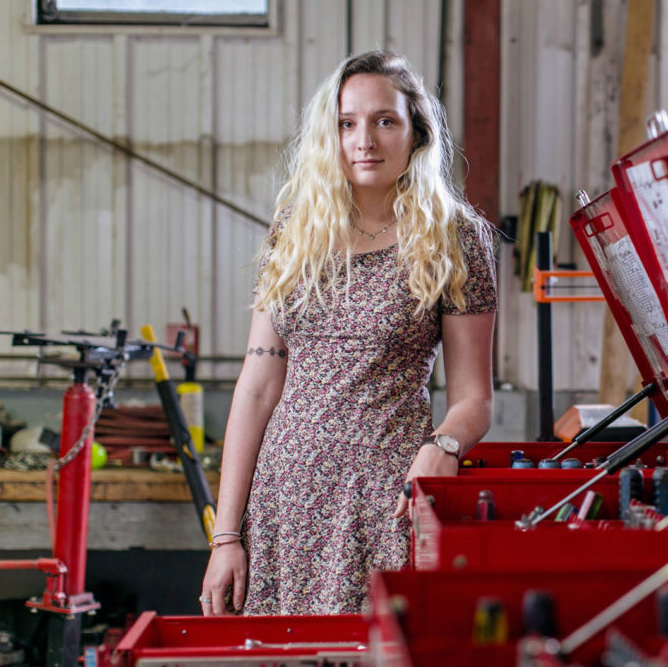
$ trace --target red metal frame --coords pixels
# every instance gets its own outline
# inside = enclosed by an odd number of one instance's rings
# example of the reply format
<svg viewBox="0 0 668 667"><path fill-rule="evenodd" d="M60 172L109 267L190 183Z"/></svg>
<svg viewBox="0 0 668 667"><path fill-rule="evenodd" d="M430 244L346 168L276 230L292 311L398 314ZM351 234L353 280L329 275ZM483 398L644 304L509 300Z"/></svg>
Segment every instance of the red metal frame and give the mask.
<svg viewBox="0 0 668 667"><path fill-rule="evenodd" d="M65 580L68 570L67 566L62 561L52 558L40 558L31 560L21 559L0 561L0 570L39 570L47 574L46 585L40 601L29 600L25 605L52 610L65 611L67 604L67 596L65 592Z"/></svg>

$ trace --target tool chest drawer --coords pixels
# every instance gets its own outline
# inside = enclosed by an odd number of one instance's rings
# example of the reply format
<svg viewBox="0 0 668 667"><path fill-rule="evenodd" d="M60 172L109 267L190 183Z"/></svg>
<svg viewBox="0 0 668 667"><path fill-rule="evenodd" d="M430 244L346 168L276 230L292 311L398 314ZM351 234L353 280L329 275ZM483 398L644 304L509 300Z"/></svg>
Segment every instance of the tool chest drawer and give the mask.
<svg viewBox="0 0 668 667"><path fill-rule="evenodd" d="M478 667L486 665L497 667L515 667L522 664L518 658L519 643L535 619L529 600L539 595L550 600L554 637L563 638L579 628L644 578L642 573L634 570L619 570L614 572L574 571L569 574L532 571L520 572L420 572L411 571L376 573L372 585L373 612L370 650L378 664L402 667ZM615 622L614 629L625 636L634 638L634 642L650 655L657 655L666 642L658 635L654 597L650 595ZM545 662L532 664L593 666L602 664L600 658L605 648L605 632L601 632L582 645L564 662ZM495 603L496 614L489 614L491 600Z"/></svg>
<svg viewBox="0 0 668 667"><path fill-rule="evenodd" d="M530 569L568 573L578 569L609 570L637 567L648 572L668 562L668 530L656 530L658 522L652 527L631 527L630 522L619 518L619 475L602 479L594 488L601 500L597 518L589 520L556 521L551 517L528 529L516 526L516 520L539 504L546 508L563 497L592 471L489 470L483 475L481 471L454 478L419 478L413 486L413 566L420 570L468 570L523 571ZM494 518L483 520L476 518L477 500L481 489L489 493L494 503ZM651 479L645 476L643 493L649 500L652 494ZM571 483L566 485L556 477L564 475ZM573 499L574 504L581 500L582 494Z"/></svg>
<svg viewBox="0 0 668 667"><path fill-rule="evenodd" d="M159 616L154 612L144 612L123 638L117 649L124 667L213 667L219 665L269 666L280 665L287 667L323 665L357 667L368 664L368 621L360 615L316 616L277 616L255 617L236 616L218 617Z"/></svg>
<svg viewBox="0 0 668 667"><path fill-rule="evenodd" d="M512 459L518 451L537 468L541 461L548 460L562 451L568 446L569 442L504 442L482 441L470 450L462 460L463 471L470 468L511 468ZM561 468L565 460L576 459L582 465L602 458L606 458L624 445L620 442L606 442L590 441L576 447L559 461ZM648 449L639 457L644 465L651 467L658 465L664 465L668 454L668 443L660 441Z"/></svg>
<svg viewBox="0 0 668 667"><path fill-rule="evenodd" d="M578 570L612 571L634 566L649 572L668 562L668 531L654 531L627 528L621 521L608 522L605 530L595 526L575 529L567 524L547 521L529 530L519 530L512 521L495 521L484 524L464 523L442 523L430 508L421 508L415 526L413 564L417 570L471 571L500 571L523 572L531 569L542 572L561 572L565 574Z"/></svg>
<svg viewBox="0 0 668 667"><path fill-rule="evenodd" d="M486 490L492 493L496 520L516 521L539 505L545 509L556 503L593 477L595 471L584 469L556 470L538 469L463 469L458 476L453 478L433 477L420 478L413 483L416 495L421 492L426 496L441 521L475 521L479 491ZM619 484L620 473L614 473L598 481L593 488L603 497L597 516L598 519L619 519ZM652 470L648 468L643 476L642 493L645 503L653 497ZM582 493L571 500L575 505L579 505L586 494Z"/></svg>

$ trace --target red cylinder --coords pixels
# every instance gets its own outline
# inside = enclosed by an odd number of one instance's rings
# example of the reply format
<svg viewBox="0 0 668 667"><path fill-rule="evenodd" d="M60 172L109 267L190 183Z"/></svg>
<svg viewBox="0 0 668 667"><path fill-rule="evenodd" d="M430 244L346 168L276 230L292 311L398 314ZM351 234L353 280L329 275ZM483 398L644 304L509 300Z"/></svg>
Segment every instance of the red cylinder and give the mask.
<svg viewBox="0 0 668 667"><path fill-rule="evenodd" d="M91 429L83 448L71 461L59 470L56 532L54 550L54 557L64 562L68 570L65 586L65 593L69 596L83 593L85 585L86 560L90 493L91 453L94 430ZM60 453L61 459L74 447L94 415L96 399L94 391L84 383L76 382L64 393Z"/></svg>

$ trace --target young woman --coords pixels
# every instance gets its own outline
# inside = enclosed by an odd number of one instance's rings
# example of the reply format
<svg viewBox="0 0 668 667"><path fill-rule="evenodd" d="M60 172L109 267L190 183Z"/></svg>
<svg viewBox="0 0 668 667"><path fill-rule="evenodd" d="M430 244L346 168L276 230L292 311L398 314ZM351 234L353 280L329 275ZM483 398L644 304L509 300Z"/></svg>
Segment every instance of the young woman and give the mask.
<svg viewBox="0 0 668 667"><path fill-rule="evenodd" d="M204 615L227 614L226 593L232 588L231 606L248 614L326 614L359 612L365 607L369 571L403 568L408 562L410 528L403 482L418 476L455 476L459 460L488 430L492 412L491 347L497 298L491 232L451 184L453 147L442 110L404 58L388 52L373 51L345 60L322 86L305 111L301 133L291 147L290 177L278 195L275 222L267 241L258 276L247 356L236 387L226 430L214 543L200 598ZM440 344L445 365L447 408L444 420L434 429L427 386Z"/></svg>

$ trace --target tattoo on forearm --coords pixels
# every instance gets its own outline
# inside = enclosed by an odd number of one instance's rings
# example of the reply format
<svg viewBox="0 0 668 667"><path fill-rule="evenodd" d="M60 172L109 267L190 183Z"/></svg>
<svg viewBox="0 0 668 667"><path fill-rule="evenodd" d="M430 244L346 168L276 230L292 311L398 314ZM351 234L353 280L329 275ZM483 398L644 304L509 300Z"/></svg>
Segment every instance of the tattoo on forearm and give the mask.
<svg viewBox="0 0 668 667"><path fill-rule="evenodd" d="M254 355L261 356L266 353L273 357L273 356L277 356L283 358L287 356L287 350L283 349L276 350L273 346L267 349L260 347L252 347L248 349L247 355L250 356Z"/></svg>

